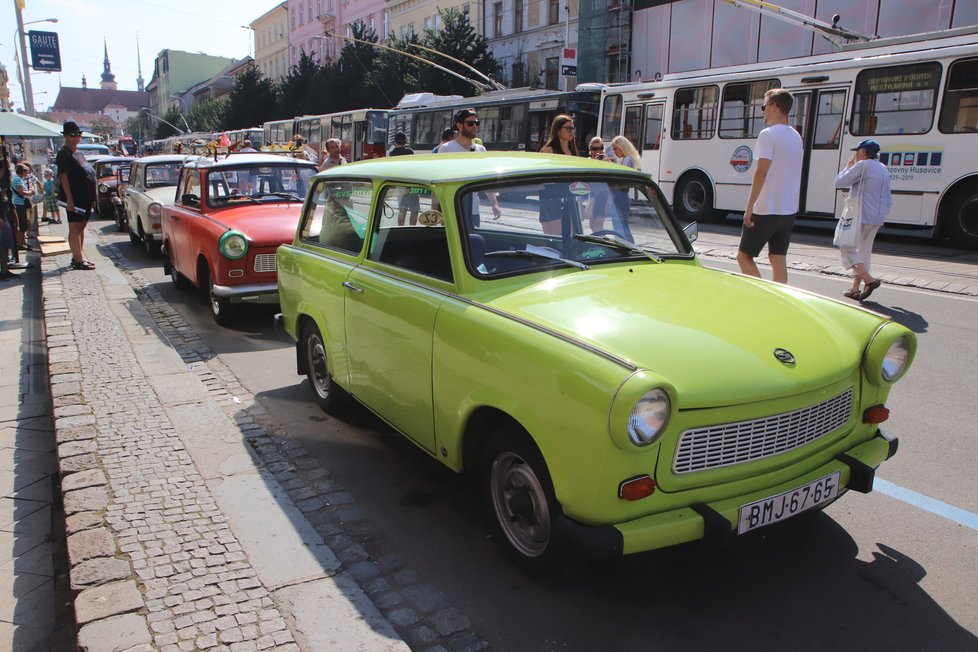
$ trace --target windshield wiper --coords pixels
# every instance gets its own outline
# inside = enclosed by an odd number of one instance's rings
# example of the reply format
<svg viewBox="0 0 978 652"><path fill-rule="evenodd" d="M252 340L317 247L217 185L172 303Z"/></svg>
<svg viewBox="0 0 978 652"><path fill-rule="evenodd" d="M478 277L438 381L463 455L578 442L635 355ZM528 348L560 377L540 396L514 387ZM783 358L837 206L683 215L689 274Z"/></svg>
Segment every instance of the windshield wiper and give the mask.
<svg viewBox="0 0 978 652"><path fill-rule="evenodd" d="M248 195L229 195L229 196L222 198L228 202L238 200L247 200L252 203L259 204L260 202L256 199Z"/></svg>
<svg viewBox="0 0 978 652"><path fill-rule="evenodd" d="M642 255L657 263L662 263L663 259L659 256L635 244L626 241L616 236L610 234L601 236L582 234L574 234L573 238L579 241L608 247L619 250Z"/></svg>
<svg viewBox="0 0 978 652"><path fill-rule="evenodd" d="M267 196L269 195L281 197L292 200L302 201L302 198L297 195L293 193L283 192L265 192L260 194L263 196Z"/></svg>
<svg viewBox="0 0 978 652"><path fill-rule="evenodd" d="M543 259L563 263L570 266L585 270L589 269L588 265L575 260L563 258L558 255L554 255L550 253L546 253L536 250L531 250L526 249L522 250L503 250L484 253L484 257L523 257Z"/></svg>

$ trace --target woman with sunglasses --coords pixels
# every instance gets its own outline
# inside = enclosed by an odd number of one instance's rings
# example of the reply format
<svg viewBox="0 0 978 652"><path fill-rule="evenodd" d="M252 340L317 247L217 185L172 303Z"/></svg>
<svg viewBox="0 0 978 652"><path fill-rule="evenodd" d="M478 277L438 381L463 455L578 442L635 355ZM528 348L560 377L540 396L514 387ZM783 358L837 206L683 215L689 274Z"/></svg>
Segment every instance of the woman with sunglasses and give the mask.
<svg viewBox="0 0 978 652"><path fill-rule="evenodd" d="M555 153L575 156L579 155L576 143L576 129L572 117L565 114L560 114L553 119L548 140L543 146L540 151L544 153Z"/></svg>

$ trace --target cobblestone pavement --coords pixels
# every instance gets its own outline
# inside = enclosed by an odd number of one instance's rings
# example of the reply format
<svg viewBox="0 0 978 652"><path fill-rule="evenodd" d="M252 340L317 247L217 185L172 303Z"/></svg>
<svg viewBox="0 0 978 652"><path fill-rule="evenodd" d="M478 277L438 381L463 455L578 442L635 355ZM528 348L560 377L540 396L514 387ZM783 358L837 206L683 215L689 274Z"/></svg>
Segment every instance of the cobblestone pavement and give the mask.
<svg viewBox="0 0 978 652"><path fill-rule="evenodd" d="M161 387L150 363L134 364L138 352L154 346L175 350L184 368L206 390L206 406L219 410L251 452L250 463L257 464L321 538L335 562L318 568L347 595L366 594L368 604L338 612L351 620L366 620L377 637L355 649L482 650L490 646L438 588L422 581L372 529L350 494L332 482L329 471L288 436L139 271L130 266L108 241L100 238L96 273L65 271L66 256L45 262L45 316L48 325L49 361L66 510L72 587L81 591L75 602L81 646L90 649L123 649L138 645L161 650L285 650L354 649L349 634L337 644L338 625L331 609L297 599L291 588L263 580L262 558L252 562L242 540L256 524L234 527L215 499L216 485L206 469L212 461L177 412L158 395L195 396L187 390ZM136 336L119 322L135 318L143 330ZM120 278L105 278L103 267L117 266Z"/></svg>

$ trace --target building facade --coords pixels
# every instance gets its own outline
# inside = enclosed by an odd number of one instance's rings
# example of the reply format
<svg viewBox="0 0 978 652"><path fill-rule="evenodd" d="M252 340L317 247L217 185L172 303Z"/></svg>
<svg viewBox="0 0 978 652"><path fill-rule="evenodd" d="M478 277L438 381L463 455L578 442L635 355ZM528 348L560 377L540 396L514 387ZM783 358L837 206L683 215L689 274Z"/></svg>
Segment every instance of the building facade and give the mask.
<svg viewBox="0 0 978 652"><path fill-rule="evenodd" d="M282 2L257 19L250 23L254 38L255 63L264 76L276 83L280 83L288 75L289 67L289 39L287 2Z"/></svg>
<svg viewBox="0 0 978 652"><path fill-rule="evenodd" d="M179 99L182 94L193 86L210 79L235 61L233 59L202 54L165 49L157 55L151 80L146 86L150 112L160 117L172 103L173 98Z"/></svg>
<svg viewBox="0 0 978 652"><path fill-rule="evenodd" d="M137 115L140 110L148 105L148 95L142 91L120 91L112 71L106 45L104 47L103 69L99 89L89 88L87 82L83 76L81 87L61 87L57 99L45 114L46 119L59 123L71 120L88 129L101 115L112 120L119 133L129 118Z"/></svg>
<svg viewBox="0 0 978 652"><path fill-rule="evenodd" d="M512 87L530 86L561 90L576 86L576 77L562 74L569 71L561 67L565 49L577 50L579 38L579 0L486 0L482 5L484 34L495 57L502 67L502 79Z"/></svg>

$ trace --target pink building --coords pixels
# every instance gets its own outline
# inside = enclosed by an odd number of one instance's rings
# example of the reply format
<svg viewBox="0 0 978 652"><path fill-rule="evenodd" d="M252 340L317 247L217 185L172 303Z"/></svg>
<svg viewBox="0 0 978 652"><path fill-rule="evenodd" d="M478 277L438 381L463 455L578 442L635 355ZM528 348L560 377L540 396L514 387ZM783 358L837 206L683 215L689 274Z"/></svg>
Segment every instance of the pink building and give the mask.
<svg viewBox="0 0 978 652"><path fill-rule="evenodd" d="M341 38L325 38L326 33L350 35L350 26L360 20L376 32L381 42L385 42L389 28L385 0L288 0L289 67L297 65L303 51L320 64L337 59L345 43Z"/></svg>

